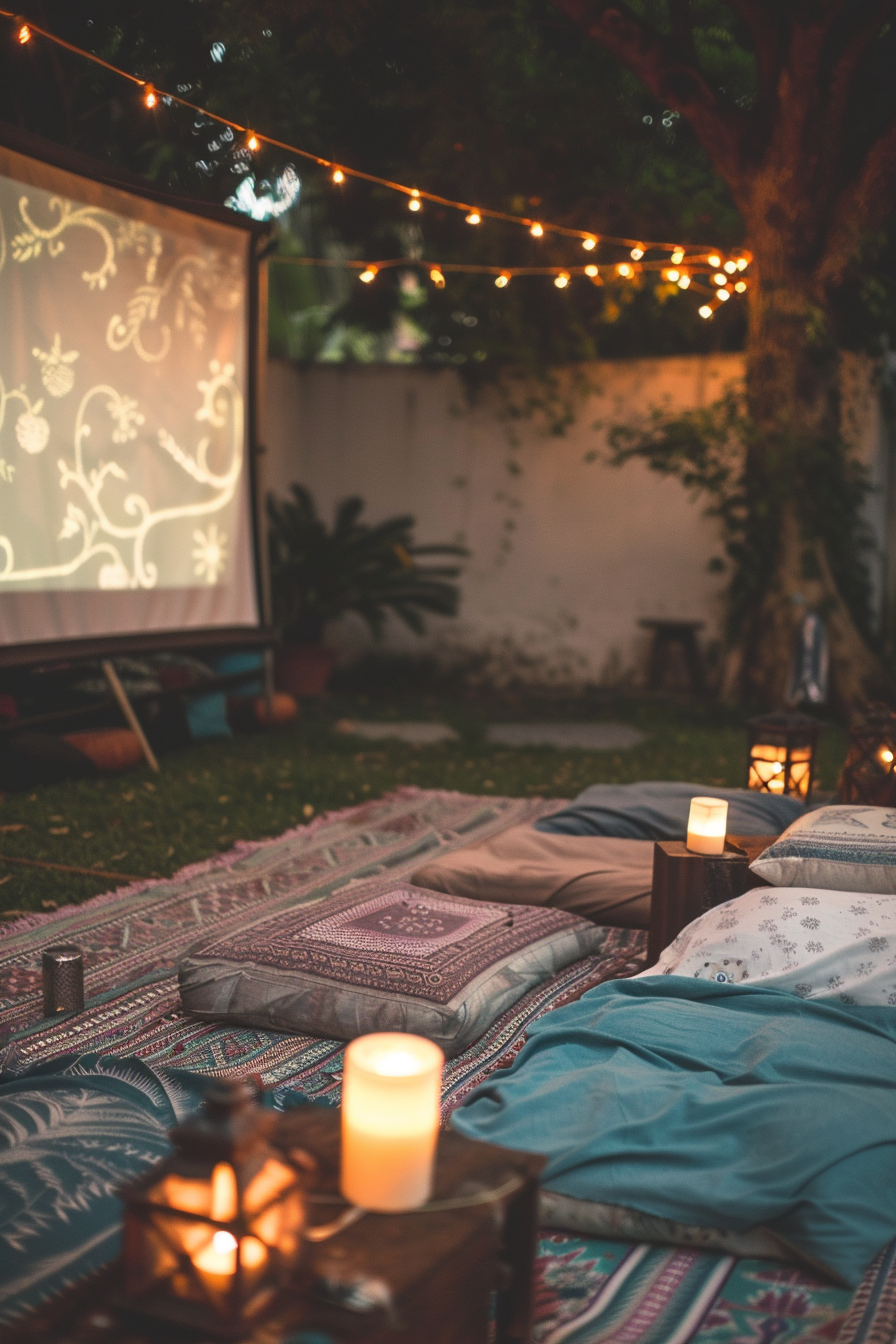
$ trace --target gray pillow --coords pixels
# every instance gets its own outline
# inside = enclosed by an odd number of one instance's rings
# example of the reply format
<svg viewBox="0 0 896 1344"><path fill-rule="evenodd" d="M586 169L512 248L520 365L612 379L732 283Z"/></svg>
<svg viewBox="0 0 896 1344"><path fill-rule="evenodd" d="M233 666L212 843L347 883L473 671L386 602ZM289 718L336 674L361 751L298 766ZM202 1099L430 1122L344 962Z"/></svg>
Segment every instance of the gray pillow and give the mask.
<svg viewBox="0 0 896 1344"><path fill-rule="evenodd" d="M330 1038L350 1039L372 1031L408 1031L435 1041L449 1058L462 1052L524 993L574 961L601 948L608 931L566 911L468 900L395 883L362 883L310 905L303 904L192 948L178 969L184 1010L199 1016Z"/></svg>
<svg viewBox="0 0 896 1344"><path fill-rule="evenodd" d="M690 802L695 795L729 800L727 830L729 835L742 836L778 834L805 812L805 805L797 799L745 789L724 788L684 782L648 781L627 785L600 784L588 787L563 809L534 823L537 830L550 833L584 836L595 835L641 840L685 840Z"/></svg>
<svg viewBox="0 0 896 1344"><path fill-rule="evenodd" d="M835 805L819 808L798 819L750 865L750 870L774 886L789 886L896 895L896 809L860 805Z"/></svg>

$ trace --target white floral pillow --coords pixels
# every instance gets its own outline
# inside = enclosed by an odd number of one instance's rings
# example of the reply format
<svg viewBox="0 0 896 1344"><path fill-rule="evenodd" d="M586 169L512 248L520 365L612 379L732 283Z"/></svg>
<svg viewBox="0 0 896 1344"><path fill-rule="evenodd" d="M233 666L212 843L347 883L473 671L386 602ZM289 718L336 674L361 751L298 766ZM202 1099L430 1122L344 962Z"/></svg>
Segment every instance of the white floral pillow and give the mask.
<svg viewBox="0 0 896 1344"><path fill-rule="evenodd" d="M756 889L716 907L689 924L661 954L658 963L641 975L673 974L731 983L747 982L781 988L807 999L833 1000L849 1004L896 1007L896 896L797 887Z"/></svg>

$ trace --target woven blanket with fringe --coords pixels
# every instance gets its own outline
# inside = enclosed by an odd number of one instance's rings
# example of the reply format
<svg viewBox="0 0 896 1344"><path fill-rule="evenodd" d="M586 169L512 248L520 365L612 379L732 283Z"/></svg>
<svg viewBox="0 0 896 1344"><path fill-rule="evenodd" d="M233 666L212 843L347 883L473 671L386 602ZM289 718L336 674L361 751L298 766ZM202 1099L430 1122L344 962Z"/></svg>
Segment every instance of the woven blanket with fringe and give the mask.
<svg viewBox="0 0 896 1344"><path fill-rule="evenodd" d="M280 1094L297 1089L321 1101L338 1101L343 1047L340 1042L190 1021L180 1010L174 966L185 948L206 930L235 928L248 912L260 915L388 871L406 878L433 848L461 845L545 814L558 805L538 800L484 799L444 792L407 790L386 799L330 816L269 842L247 844L165 881L137 885L74 908L18 921L0 936L0 1018L11 1031L3 1059L9 1074L72 1052L104 1051L221 1076L256 1072ZM536 1270L536 1344L836 1344L891 1344L896 1337L896 1247L882 1253L854 1295L789 1266L684 1249L615 1243L545 1231L540 1242ZM507 1064L522 1046L530 1022L607 979L630 975L642 968L646 937L638 931L612 930L600 953L572 965L513 1005L469 1050L446 1066L443 1106L445 1116L493 1070ZM89 997L86 1011L62 1021L40 1022L39 948L66 939L84 947Z"/></svg>

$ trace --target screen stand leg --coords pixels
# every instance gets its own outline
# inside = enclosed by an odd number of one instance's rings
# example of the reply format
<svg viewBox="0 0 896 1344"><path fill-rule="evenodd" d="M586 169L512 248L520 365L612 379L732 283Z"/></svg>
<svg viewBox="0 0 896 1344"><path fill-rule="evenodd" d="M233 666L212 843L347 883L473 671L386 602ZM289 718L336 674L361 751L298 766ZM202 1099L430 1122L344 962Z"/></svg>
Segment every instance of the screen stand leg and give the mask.
<svg viewBox="0 0 896 1344"><path fill-rule="evenodd" d="M145 734L111 661L107 659L102 661L102 669L115 699L127 723L138 739L142 752L147 763L154 772L158 773L160 769L159 765Z"/></svg>
<svg viewBox="0 0 896 1344"><path fill-rule="evenodd" d="M273 649L269 646L264 649L264 693L266 702L267 718L268 726L273 724L274 669L274 656Z"/></svg>

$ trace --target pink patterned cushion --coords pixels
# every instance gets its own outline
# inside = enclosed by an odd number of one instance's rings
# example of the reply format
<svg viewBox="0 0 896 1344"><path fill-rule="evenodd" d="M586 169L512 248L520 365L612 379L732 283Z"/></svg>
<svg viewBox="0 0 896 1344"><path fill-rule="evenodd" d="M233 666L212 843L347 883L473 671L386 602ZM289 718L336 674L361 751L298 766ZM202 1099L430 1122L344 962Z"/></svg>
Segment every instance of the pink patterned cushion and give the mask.
<svg viewBox="0 0 896 1344"><path fill-rule="evenodd" d="M449 1056L460 1053L526 991L575 960L599 949L607 931L566 911L492 903L443 895L406 884L365 882L315 903L299 905L232 934L194 946L180 966L181 997L186 1010L201 1016L347 1040L372 1030L405 1030L424 1035L440 1044Z"/></svg>

